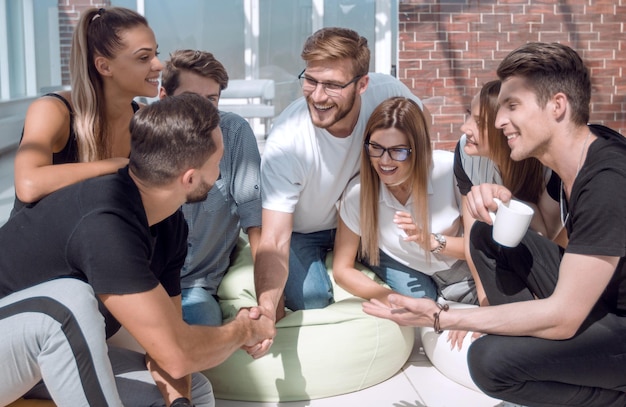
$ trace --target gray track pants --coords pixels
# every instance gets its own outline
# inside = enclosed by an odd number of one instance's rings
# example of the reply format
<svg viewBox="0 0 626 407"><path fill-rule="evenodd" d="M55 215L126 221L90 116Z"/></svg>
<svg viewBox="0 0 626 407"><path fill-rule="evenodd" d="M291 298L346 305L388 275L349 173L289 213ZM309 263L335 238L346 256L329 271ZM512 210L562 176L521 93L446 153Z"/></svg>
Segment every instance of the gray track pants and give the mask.
<svg viewBox="0 0 626 407"><path fill-rule="evenodd" d="M52 398L58 406L142 406L159 407L166 405L147 368L142 354L125 349L111 347L108 352L104 336L104 322L98 310L93 291L89 285L75 279L62 279L44 283L4 298L0 301L0 358L3 362L0 366L0 407L23 395L34 398ZM215 405L211 384L203 375L197 373L192 376L192 397L196 407L211 407ZM45 386L39 380L45 380Z"/></svg>

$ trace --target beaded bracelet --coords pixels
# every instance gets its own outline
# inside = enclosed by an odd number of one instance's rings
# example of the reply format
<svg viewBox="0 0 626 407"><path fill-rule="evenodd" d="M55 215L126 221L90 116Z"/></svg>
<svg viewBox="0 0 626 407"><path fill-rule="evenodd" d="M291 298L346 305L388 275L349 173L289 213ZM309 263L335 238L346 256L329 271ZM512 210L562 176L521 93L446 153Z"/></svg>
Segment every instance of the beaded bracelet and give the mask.
<svg viewBox="0 0 626 407"><path fill-rule="evenodd" d="M436 333L439 334L443 333L443 330L441 329L440 322L440 316L441 312L450 310L449 309L449 305L447 304L441 304L436 302L437 307L438 305L439 311L433 314L434 320L433 328Z"/></svg>

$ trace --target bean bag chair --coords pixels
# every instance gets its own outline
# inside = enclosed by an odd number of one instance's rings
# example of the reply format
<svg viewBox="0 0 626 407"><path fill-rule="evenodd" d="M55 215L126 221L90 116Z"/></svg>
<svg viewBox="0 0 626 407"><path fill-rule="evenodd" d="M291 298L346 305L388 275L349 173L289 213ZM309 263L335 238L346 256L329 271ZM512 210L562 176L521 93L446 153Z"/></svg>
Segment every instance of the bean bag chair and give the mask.
<svg viewBox="0 0 626 407"><path fill-rule="evenodd" d="M445 376L459 384L471 389L482 393L473 382L469 373L467 361L467 351L471 343L471 333L467 334L464 339L461 350L450 348L450 344L447 340L448 336L447 330L441 334L437 334L432 327L422 327L419 330L424 351L426 355L436 369L440 371ZM462 308L477 307L474 305L464 304L440 300L439 303L447 303L452 308Z"/></svg>
<svg viewBox="0 0 626 407"><path fill-rule="evenodd" d="M277 323L277 334L269 353L260 359L252 359L246 352L239 350L219 366L203 372L212 383L216 398L247 401L278 402L305 400L328 397L360 390L384 381L397 373L406 362L414 345L414 328L399 326L391 321L370 316L362 311L362 299L352 296L334 283L335 303L323 309L288 312L287 316ZM240 308L256 305L252 263L249 246L240 242L234 263L223 279L218 292L225 320L234 316ZM326 263L332 278L332 254L328 255ZM373 272L362 269L373 279Z"/></svg>

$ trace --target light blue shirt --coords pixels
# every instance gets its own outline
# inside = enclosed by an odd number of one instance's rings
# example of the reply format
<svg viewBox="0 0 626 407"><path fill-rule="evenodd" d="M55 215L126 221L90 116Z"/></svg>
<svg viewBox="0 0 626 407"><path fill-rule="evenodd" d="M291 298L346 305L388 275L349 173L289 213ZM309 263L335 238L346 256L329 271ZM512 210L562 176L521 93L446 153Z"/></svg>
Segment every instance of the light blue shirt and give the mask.
<svg viewBox="0 0 626 407"><path fill-rule="evenodd" d="M188 288L202 286L214 295L230 263L230 256L237 243L240 229L246 230L250 227L261 226L260 156L254 133L246 120L234 113L220 112L220 126L223 136L224 154L219 166L221 175L209 192L207 199L203 202L183 205L182 210L189 228L187 257L181 272L181 288Z"/></svg>

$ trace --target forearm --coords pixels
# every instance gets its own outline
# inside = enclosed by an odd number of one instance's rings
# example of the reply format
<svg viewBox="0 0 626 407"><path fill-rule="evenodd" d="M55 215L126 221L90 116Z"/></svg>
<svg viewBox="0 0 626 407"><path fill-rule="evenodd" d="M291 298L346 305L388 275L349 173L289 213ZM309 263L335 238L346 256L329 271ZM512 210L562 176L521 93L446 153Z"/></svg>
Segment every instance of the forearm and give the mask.
<svg viewBox="0 0 626 407"><path fill-rule="evenodd" d="M550 304L550 299L545 299L491 306L483 306L478 308L464 309L451 309L440 314L440 325L443 330L462 330L480 332L488 334L493 334L513 336L529 336L556 340L569 338L573 333L571 325L564 321L562 310L556 311Z"/></svg>
<svg viewBox="0 0 626 407"><path fill-rule="evenodd" d="M333 276L338 285L339 285L347 291L354 295L364 299L370 299L375 298L383 302L387 303L387 296L394 291L379 284L367 276L362 272L352 267L344 267L336 268L333 264Z"/></svg>
<svg viewBox="0 0 626 407"><path fill-rule="evenodd" d="M162 369L159 366L150 356L146 354L146 364L155 382L165 401L168 406L175 400L182 397L191 400L191 376L187 375L179 379L175 379Z"/></svg>
<svg viewBox="0 0 626 407"><path fill-rule="evenodd" d="M464 239L463 237L449 236L444 235L446 242L445 247L437 254L442 254L447 256L456 258L464 261L466 257L465 252ZM431 251L437 248L439 245L432 234L430 237L429 247Z"/></svg>
<svg viewBox="0 0 626 407"><path fill-rule="evenodd" d="M255 287L258 304L268 310L275 312L277 307L281 302L288 275L288 258L289 252L288 245L282 249L270 249L261 245L257 251L256 255L254 271L254 277Z"/></svg>
<svg viewBox="0 0 626 407"><path fill-rule="evenodd" d="M249 327L250 323L246 324L239 315L236 319L219 327L195 325L187 325L185 329L177 333L177 345L158 355L152 355L162 368L173 378L182 378L192 373L201 371L215 367L223 362L238 349L245 345L250 345L260 340L254 338Z"/></svg>
<svg viewBox="0 0 626 407"><path fill-rule="evenodd" d="M26 169L20 169L16 166L15 176L14 178L16 195L22 202L29 203L35 202L63 187L74 184L87 179L115 172L124 164L122 160L104 160L87 163L75 163L52 165L47 165L39 167Z"/></svg>
<svg viewBox="0 0 626 407"><path fill-rule="evenodd" d="M470 235L471 229L475 222L475 220L469 213L467 206L466 197L463 197L462 206L462 217L464 233L463 239L463 243L465 254L465 260L467 261L472 277L474 280L478 298L479 305L484 306L489 304L482 282L472 259L470 251Z"/></svg>

